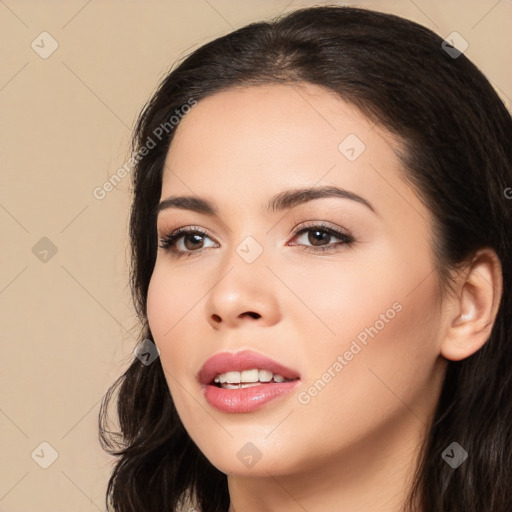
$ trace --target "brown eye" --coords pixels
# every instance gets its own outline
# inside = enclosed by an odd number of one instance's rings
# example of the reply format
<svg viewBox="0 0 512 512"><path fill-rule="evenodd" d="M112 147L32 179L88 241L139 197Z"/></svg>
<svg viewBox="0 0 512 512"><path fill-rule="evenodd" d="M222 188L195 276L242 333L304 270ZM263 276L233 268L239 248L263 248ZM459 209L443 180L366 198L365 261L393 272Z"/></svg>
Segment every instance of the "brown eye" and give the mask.
<svg viewBox="0 0 512 512"><path fill-rule="evenodd" d="M191 256L195 253L200 253L204 247L204 238L210 238L206 232L197 228L181 228L171 233L163 236L160 240L159 247L169 252L174 256L179 257L183 255ZM181 244L181 239L183 239L183 243ZM177 247L182 245L184 247Z"/></svg>
<svg viewBox="0 0 512 512"><path fill-rule="evenodd" d="M187 235L183 235L184 244L186 248L186 249L191 250L197 249L199 244L200 245L204 242L202 241L203 235L194 234L191 234ZM190 242L190 246L188 243L186 242Z"/></svg>
<svg viewBox="0 0 512 512"><path fill-rule="evenodd" d="M308 236L308 241L314 246L322 246L327 244L323 242L328 242L333 235L322 230L318 230L308 230L309 235Z"/></svg>
<svg viewBox="0 0 512 512"><path fill-rule="evenodd" d="M339 246L349 246L355 242L353 236L349 234L325 225L311 225L306 227L305 227L296 232L294 239L302 237L308 232L306 242L311 245L303 244L296 244L305 247L316 247L318 252L327 251L336 251ZM333 238L340 240L338 243L329 243Z"/></svg>

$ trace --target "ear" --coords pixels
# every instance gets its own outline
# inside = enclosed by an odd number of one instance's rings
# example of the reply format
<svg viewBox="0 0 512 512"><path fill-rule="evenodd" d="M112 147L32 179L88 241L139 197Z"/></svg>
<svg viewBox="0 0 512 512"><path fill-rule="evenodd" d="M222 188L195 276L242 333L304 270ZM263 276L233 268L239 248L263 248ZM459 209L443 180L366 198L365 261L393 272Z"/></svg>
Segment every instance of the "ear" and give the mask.
<svg viewBox="0 0 512 512"><path fill-rule="evenodd" d="M457 279L456 293L449 299L451 303L449 309L448 326L441 344L441 354L447 359L455 361L461 360L470 356L481 348L489 338L497 313L501 299L503 283L501 262L493 249L489 248L483 248L478 250L459 275Z"/></svg>

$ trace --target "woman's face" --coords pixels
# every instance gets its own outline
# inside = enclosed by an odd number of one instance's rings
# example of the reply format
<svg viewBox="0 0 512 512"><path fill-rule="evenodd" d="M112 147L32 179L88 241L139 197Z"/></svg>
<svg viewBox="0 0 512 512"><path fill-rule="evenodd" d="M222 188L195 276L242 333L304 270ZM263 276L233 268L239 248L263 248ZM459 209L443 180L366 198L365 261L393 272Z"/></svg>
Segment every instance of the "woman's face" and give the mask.
<svg viewBox="0 0 512 512"><path fill-rule="evenodd" d="M184 208L184 203L160 209L157 222L160 239L180 228L190 227L192 234L181 234L171 246L182 255L159 247L148 295L148 319L174 403L189 435L214 466L228 474L275 475L323 469L332 470L334 465L378 464L385 456L401 457L412 452L437 401L444 368L441 358L440 296L433 266L431 216L412 189L400 178L402 166L394 150L398 147L388 132L368 121L359 111L324 89L313 85L273 85L233 89L218 93L196 103L179 124L166 160L161 199L187 195L210 202L216 214ZM290 383L256 383L244 389L224 389L211 382L221 371L215 366L207 376L199 371L214 354L253 351L293 370L289 377L300 377ZM268 210L266 204L299 188L319 192L323 187L335 187L347 193L313 198L300 193ZM264 361L249 362L238 370L266 370L241 374L242 381L273 378L277 371ZM236 381L238 374L221 376Z"/></svg>

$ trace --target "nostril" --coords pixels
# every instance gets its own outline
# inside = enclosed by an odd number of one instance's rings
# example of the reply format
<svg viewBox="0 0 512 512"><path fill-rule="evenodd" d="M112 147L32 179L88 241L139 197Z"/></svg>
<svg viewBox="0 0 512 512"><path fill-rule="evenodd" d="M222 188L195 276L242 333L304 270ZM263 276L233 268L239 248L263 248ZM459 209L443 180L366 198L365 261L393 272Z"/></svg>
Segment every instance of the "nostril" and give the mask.
<svg viewBox="0 0 512 512"><path fill-rule="evenodd" d="M261 316L257 313L253 312L246 312L248 313L244 313L244 315L248 315L252 317L253 318L258 318Z"/></svg>
<svg viewBox="0 0 512 512"><path fill-rule="evenodd" d="M250 316L252 318L256 318L256 319L261 317L261 315L257 313L253 312L249 311L251 312L247 312L240 315L242 317L246 315ZM219 323L222 321L220 316L216 314L212 314L212 318L215 322Z"/></svg>

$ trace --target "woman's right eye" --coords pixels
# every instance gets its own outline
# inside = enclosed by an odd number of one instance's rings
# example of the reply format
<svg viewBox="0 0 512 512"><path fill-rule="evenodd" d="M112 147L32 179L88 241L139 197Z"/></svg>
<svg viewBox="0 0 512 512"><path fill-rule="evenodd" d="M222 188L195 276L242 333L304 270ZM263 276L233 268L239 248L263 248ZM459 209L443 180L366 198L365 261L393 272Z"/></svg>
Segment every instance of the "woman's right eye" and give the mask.
<svg viewBox="0 0 512 512"><path fill-rule="evenodd" d="M203 247L194 247L194 245L204 243L201 239L210 238L208 233L198 228L181 228L173 232L165 235L161 236L159 247L170 253L175 257L188 256L202 252ZM180 245L185 248L177 248ZM191 248L186 246L191 244Z"/></svg>

